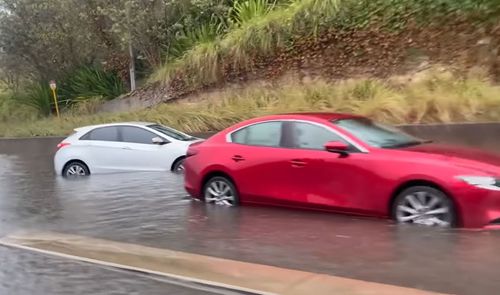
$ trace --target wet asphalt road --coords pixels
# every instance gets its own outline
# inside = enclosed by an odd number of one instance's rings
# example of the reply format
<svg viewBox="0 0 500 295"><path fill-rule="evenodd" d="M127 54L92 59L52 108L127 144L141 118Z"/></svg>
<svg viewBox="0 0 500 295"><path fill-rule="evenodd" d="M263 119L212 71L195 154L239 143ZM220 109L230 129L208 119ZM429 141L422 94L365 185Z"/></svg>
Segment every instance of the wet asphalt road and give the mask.
<svg viewBox="0 0 500 295"><path fill-rule="evenodd" d="M112 268L107 268L34 253L22 250L0 247L0 260L2 267L0 271L0 294L47 295L87 294L104 295L144 294L159 295L171 294L176 295L227 294L232 293L219 293L203 287L197 286L190 287L190 285L175 281L171 282L163 278L123 271Z"/></svg>
<svg viewBox="0 0 500 295"><path fill-rule="evenodd" d="M53 176L51 160L58 139L0 141L0 236L22 230L47 230L88 236L258 263L435 291L459 294L498 294L500 290L498 249L500 244L500 232L477 232L396 226L389 221L321 213L258 207L224 208L211 207L188 199L182 188L182 176L165 173L134 173L92 176L82 180L67 180ZM0 294L207 294L206 292L173 285L150 278L17 250L0 247Z"/></svg>

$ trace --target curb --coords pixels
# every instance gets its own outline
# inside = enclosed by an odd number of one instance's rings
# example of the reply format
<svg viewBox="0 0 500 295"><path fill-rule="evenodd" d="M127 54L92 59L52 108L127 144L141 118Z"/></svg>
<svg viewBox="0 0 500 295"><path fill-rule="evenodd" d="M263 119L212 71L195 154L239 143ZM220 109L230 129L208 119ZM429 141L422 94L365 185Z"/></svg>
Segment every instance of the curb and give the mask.
<svg viewBox="0 0 500 295"><path fill-rule="evenodd" d="M0 245L22 249L105 266L151 274L200 284L253 294L322 295L338 294L347 295L437 295L437 293L408 288L344 278L321 274L250 263L182 252L92 238L54 233L34 233L7 237L0 240Z"/></svg>

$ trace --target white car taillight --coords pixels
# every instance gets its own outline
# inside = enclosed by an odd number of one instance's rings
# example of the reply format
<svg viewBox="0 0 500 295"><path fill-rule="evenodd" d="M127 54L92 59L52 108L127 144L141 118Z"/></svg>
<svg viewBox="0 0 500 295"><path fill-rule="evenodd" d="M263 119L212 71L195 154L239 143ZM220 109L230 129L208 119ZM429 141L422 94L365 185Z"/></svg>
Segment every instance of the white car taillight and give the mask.
<svg viewBox="0 0 500 295"><path fill-rule="evenodd" d="M62 142L57 145L57 149L61 149L62 148L70 145L71 144L66 142Z"/></svg>

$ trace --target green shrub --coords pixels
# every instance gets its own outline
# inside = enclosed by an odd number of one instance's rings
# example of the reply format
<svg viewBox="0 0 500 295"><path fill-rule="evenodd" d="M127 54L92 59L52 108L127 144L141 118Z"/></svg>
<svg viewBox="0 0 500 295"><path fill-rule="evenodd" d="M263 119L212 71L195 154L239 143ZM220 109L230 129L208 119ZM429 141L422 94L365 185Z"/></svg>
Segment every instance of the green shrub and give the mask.
<svg viewBox="0 0 500 295"><path fill-rule="evenodd" d="M34 120L38 118L38 114L32 107L25 104L19 103L19 101L15 100L11 92L5 91L0 93L0 122L15 121L30 121Z"/></svg>
<svg viewBox="0 0 500 295"><path fill-rule="evenodd" d="M38 115L44 116L48 116L52 112L53 106L53 98L51 90L47 82L35 82L25 87L24 91L13 95L13 99L19 104L25 105L30 107L35 110Z"/></svg>
<svg viewBox="0 0 500 295"><path fill-rule="evenodd" d="M125 92L125 86L119 77L113 73L106 72L98 68L92 67L82 67L70 75L60 83L57 90L59 109L62 112L73 104L88 100L93 100L89 105L96 105L96 100L107 100L115 98ZM24 105L35 111L35 116L49 116L55 109L52 91L49 86L48 81L32 82L25 86L21 92L13 95L11 99L18 105Z"/></svg>
<svg viewBox="0 0 500 295"><path fill-rule="evenodd" d="M184 30L180 32L175 41L169 48L168 56L168 60L174 60L181 57L186 52L190 49L197 45L199 45L213 42L217 37L218 35L222 34L223 27L219 24L212 22L213 23L202 24L198 27L194 28L190 30Z"/></svg>
<svg viewBox="0 0 500 295"><path fill-rule="evenodd" d="M115 73L107 72L97 67L87 66L81 68L70 74L68 76L63 82L60 91L61 100L67 100L71 102L75 100L78 101L85 99L100 97L104 99L112 99L117 97L126 92L123 82Z"/></svg>
<svg viewBox="0 0 500 295"><path fill-rule="evenodd" d="M273 9L276 4L275 2L270 2L266 0L246 0L242 1L236 1L233 8L231 12L231 19L233 23L237 26L247 23L258 17L262 17L266 15Z"/></svg>

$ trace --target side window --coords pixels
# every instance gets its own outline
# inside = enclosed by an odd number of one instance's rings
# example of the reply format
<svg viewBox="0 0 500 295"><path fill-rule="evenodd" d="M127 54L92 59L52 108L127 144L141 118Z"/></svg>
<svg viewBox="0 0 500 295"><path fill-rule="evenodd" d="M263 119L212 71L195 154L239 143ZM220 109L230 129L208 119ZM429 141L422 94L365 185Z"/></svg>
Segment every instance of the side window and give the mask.
<svg viewBox="0 0 500 295"><path fill-rule="evenodd" d="M280 144L282 122L272 121L274 122L266 122L253 125L246 127L235 132L230 136L233 142L242 144L260 146L278 147Z"/></svg>
<svg viewBox="0 0 500 295"><path fill-rule="evenodd" d="M104 127L100 128L97 128L89 132L80 138L80 140L84 140L105 141L118 141L118 128L116 127Z"/></svg>
<svg viewBox="0 0 500 295"><path fill-rule="evenodd" d="M337 141L346 142L342 138L333 132L325 128L313 124L300 122L294 122L293 125L294 126L293 131L294 140L296 148L324 150L324 146L327 142L332 141Z"/></svg>
<svg viewBox="0 0 500 295"><path fill-rule="evenodd" d="M153 144L152 140L154 137L158 137L159 136L151 132L138 127L124 126L122 128L121 126L122 136L122 141L132 143L149 144Z"/></svg>

